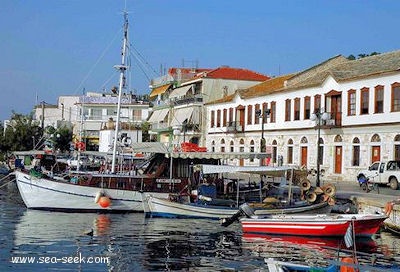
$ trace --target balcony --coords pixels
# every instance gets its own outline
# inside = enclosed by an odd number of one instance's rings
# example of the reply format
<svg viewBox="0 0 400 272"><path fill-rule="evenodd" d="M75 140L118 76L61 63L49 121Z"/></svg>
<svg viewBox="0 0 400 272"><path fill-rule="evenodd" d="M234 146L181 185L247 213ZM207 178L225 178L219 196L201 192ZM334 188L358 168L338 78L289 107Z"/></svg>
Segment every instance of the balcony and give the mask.
<svg viewBox="0 0 400 272"><path fill-rule="evenodd" d="M179 105L196 104L202 104L203 102L203 97L200 95L197 95L193 96L187 96L179 98L171 99L171 101L175 106Z"/></svg>

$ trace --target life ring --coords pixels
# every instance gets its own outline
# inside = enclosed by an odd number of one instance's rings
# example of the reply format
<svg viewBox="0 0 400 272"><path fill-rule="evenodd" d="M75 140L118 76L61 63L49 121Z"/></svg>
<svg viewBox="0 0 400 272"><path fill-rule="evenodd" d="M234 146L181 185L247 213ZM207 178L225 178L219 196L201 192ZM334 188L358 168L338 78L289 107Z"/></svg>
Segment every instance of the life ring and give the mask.
<svg viewBox="0 0 400 272"><path fill-rule="evenodd" d="M317 195L313 192L309 193L306 195L306 197L307 201L310 202L310 203L315 202L316 198L317 200Z"/></svg>
<svg viewBox="0 0 400 272"><path fill-rule="evenodd" d="M387 202L385 205L384 212L386 216L389 216L391 213L393 209L394 203L395 202Z"/></svg>
<svg viewBox="0 0 400 272"><path fill-rule="evenodd" d="M327 185L322 188L324 192L324 194L331 196L331 197L335 195L336 191L336 189L334 185L330 184Z"/></svg>
<svg viewBox="0 0 400 272"><path fill-rule="evenodd" d="M331 206L335 205L335 199L333 197L329 197L327 203L329 203L327 204Z"/></svg>
<svg viewBox="0 0 400 272"><path fill-rule="evenodd" d="M301 181L301 182L300 186L303 191L306 191L310 189L311 187L311 182L308 180L305 180Z"/></svg>

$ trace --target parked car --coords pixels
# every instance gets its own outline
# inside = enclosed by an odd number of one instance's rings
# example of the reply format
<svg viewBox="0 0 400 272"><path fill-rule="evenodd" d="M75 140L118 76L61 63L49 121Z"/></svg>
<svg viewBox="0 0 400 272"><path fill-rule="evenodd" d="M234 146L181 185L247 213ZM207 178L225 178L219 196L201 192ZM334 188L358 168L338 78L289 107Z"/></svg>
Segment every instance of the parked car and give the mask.
<svg viewBox="0 0 400 272"><path fill-rule="evenodd" d="M363 179L373 183L389 185L391 189L397 190L399 186L400 176L400 161L392 161L384 162L375 162L371 165L365 170L360 171L357 176L357 180L359 181Z"/></svg>

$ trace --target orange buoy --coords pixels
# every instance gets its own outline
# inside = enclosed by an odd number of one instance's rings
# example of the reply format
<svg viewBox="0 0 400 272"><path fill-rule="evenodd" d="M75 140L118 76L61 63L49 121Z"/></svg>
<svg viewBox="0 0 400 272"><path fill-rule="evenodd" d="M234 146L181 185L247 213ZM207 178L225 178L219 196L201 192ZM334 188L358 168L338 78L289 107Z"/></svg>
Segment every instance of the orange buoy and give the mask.
<svg viewBox="0 0 400 272"><path fill-rule="evenodd" d="M355 262L353 258L349 257L344 257L341 259L342 265L340 267L340 272L354 272L355 270L353 266L354 266Z"/></svg>
<svg viewBox="0 0 400 272"><path fill-rule="evenodd" d="M111 205L111 201L109 197L105 196L101 196L98 202L99 205L103 208L107 208Z"/></svg>

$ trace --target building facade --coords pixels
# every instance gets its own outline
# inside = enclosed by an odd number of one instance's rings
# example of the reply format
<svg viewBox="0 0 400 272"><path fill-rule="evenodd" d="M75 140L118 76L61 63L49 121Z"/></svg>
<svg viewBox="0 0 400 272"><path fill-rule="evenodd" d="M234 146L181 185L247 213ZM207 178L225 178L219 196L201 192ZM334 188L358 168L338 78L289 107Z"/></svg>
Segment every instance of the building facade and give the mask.
<svg viewBox="0 0 400 272"><path fill-rule="evenodd" d="M150 96L155 98L152 113L149 119L151 126L151 132L155 135L158 141L168 144L173 144L178 145L183 142L192 142L203 146L205 145L206 131L205 124L207 123L204 104L216 99L218 99L233 93L237 90L247 88L270 78L250 70L234 68L224 66L214 69L205 69L185 70L173 68L181 72L174 75L170 74L170 81L166 82L164 80L163 85L154 88Z"/></svg>
<svg viewBox="0 0 400 272"><path fill-rule="evenodd" d="M349 60L341 56L335 57L299 73L277 77L224 98L207 104L207 129L206 146L213 152L261 152L262 138L265 138L266 150L271 156L271 160L265 163L294 165L311 170L315 170L319 161L321 172L331 180L354 180L358 171L379 160L400 160L400 50L356 60ZM264 163L256 159L242 160L234 159L227 163L242 165L258 165Z"/></svg>

